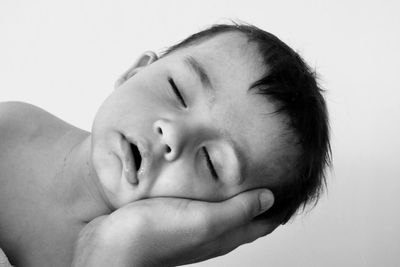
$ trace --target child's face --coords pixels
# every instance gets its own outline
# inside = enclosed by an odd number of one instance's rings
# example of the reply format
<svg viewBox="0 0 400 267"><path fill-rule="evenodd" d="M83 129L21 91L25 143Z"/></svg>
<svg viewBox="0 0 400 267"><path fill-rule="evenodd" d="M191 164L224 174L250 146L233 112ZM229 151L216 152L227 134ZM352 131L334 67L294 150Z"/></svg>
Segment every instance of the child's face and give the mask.
<svg viewBox="0 0 400 267"><path fill-rule="evenodd" d="M257 60L257 51L253 45L249 46L246 39L237 33L222 34L193 46L179 50L140 69L113 92L102 105L96 117L93 127L93 136L92 159L106 196L115 208L142 198L168 196L213 201L223 200L248 189L269 186L282 177L283 173L275 162L288 151L279 148L283 124L277 115L268 115L274 111L274 107L262 96L255 94L255 90L249 91L250 84L261 78L263 71L261 62ZM137 173L132 156L132 151L127 140L138 145L142 155L141 168ZM204 76L200 76L189 56L202 65L209 79ZM184 104L174 91L172 83L174 83L182 96ZM204 148L205 148L218 178L210 168ZM129 168L134 170L129 173L123 170Z"/></svg>

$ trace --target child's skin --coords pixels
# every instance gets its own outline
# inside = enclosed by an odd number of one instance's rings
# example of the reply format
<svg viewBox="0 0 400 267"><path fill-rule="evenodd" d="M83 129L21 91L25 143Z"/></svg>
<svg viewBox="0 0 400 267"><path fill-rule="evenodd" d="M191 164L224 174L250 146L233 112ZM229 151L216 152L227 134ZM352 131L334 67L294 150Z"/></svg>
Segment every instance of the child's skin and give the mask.
<svg viewBox="0 0 400 267"><path fill-rule="evenodd" d="M8 103L0 105L0 245L17 266L69 266L72 260L74 246L79 234L86 224L99 216L108 214L127 204L144 198L173 197L212 201L224 200L249 189L267 187L279 182L287 176L287 171L276 162L283 156L287 162L295 158L296 152L282 146L281 138L283 123L279 116L269 115L275 107L253 91L247 91L251 84L260 78L263 72L262 63L257 60L257 51L240 33L225 33L193 46L179 50L159 60L151 53L145 54L119 80L114 91L101 107L95 119L91 134L68 124L42 110L26 104ZM138 144L143 158L140 172L137 176L128 141ZM203 65L209 79L202 78L184 61L189 55ZM218 177L214 177L202 149L207 150ZM168 79L172 79L183 98L184 104L174 92Z"/></svg>

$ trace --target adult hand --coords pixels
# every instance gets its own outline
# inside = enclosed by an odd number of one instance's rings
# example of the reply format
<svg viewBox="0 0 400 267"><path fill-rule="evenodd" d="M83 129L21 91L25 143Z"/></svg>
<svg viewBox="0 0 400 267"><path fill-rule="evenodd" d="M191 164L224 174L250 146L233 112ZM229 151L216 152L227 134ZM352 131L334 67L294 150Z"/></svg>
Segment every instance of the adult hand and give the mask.
<svg viewBox="0 0 400 267"><path fill-rule="evenodd" d="M273 203L273 195L269 190L261 189L244 192L223 202L207 202L175 198L157 198L147 199L131 203L106 216L99 217L89 223L81 232L75 251L73 266L114 266L118 267L127 266L150 267L182 265L201 261L228 253L242 244L251 242L262 236L269 234L279 225L275 222L265 220L253 220L256 216L271 207Z"/></svg>

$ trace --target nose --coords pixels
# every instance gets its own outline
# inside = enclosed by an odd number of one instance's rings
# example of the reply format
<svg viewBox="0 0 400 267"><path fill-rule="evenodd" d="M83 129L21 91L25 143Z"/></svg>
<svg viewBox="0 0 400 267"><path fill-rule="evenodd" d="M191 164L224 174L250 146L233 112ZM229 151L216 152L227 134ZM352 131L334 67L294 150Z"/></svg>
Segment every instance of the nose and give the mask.
<svg viewBox="0 0 400 267"><path fill-rule="evenodd" d="M182 152L184 140L183 140L185 132L177 123L169 120L161 119L154 122L153 126L153 130L157 137L158 144L159 150L158 152L168 161L172 161L178 158Z"/></svg>

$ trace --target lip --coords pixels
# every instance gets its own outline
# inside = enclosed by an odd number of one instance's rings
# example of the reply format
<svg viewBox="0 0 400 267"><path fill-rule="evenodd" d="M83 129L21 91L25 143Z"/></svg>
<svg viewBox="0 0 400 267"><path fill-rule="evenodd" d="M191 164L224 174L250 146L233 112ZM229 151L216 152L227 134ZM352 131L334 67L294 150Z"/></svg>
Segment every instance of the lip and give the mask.
<svg viewBox="0 0 400 267"><path fill-rule="evenodd" d="M123 136L127 144L127 148L126 151L131 155L125 155L124 163L126 167L125 166L125 171L129 172L126 175L128 181L133 184L138 184L146 172L149 160L149 154L146 143L138 138L133 137L124 135ZM133 153L130 144L134 144L138 149L142 157L140 167L136 172L136 167ZM131 158L131 160L127 159Z"/></svg>

